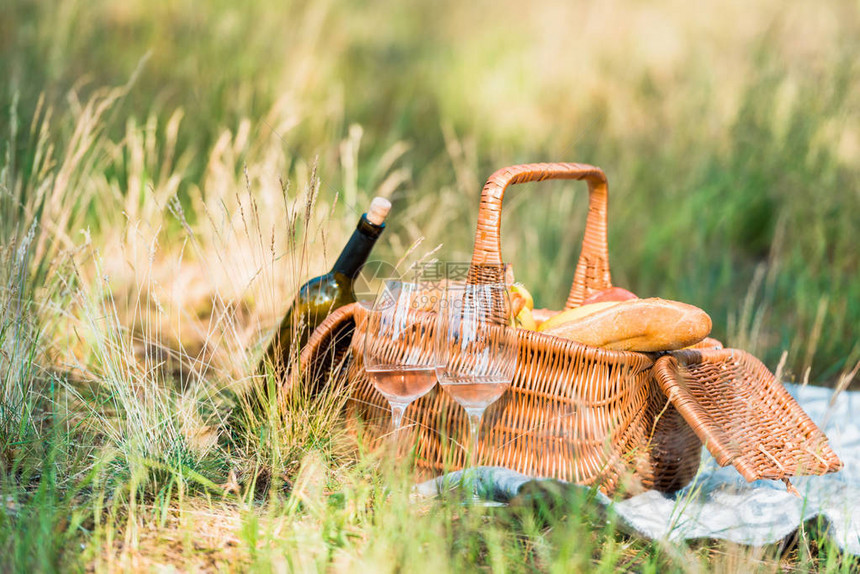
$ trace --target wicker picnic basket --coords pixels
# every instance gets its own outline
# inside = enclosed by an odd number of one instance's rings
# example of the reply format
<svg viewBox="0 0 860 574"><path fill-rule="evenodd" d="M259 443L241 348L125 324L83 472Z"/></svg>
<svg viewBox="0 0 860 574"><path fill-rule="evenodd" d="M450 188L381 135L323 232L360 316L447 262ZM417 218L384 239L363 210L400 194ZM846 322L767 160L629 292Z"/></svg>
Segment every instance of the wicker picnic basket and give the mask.
<svg viewBox="0 0 860 574"><path fill-rule="evenodd" d="M482 464L503 466L525 474L597 485L606 493L633 493L645 487L674 492L689 483L698 469L703 443L721 465L733 464L746 479L787 479L799 474L823 474L839 470L842 464L827 443L827 439L762 363L747 353L719 345L662 354L610 351L529 330L518 330L518 364L512 388L485 413L478 454ZM483 188L473 255L467 282L478 284L499 280L501 207L505 191L511 184L557 179L586 180L589 191L589 207L582 249L565 308L577 307L591 293L611 286L607 241L607 179L601 169L584 164L554 163L513 166L495 172ZM387 402L369 382L362 367L362 348L368 311L357 303L336 310L312 334L284 388L297 384L318 385L331 378L334 367L345 373L349 395L345 416L350 429L372 439L389 432L390 412ZM437 388L408 407L403 421L411 430L419 466L432 474L460 467L465 463L464 439L468 438L468 424L463 409Z"/></svg>

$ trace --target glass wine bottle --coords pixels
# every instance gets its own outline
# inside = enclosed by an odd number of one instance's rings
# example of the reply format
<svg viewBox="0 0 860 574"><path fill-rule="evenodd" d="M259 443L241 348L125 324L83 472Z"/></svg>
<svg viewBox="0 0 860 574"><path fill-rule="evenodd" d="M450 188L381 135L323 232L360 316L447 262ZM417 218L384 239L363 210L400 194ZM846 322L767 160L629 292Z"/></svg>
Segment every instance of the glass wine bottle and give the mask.
<svg viewBox="0 0 860 574"><path fill-rule="evenodd" d="M302 285L267 349L259 370L264 373L267 363L275 368L276 377L281 375L287 368L293 354L297 354L305 344L313 330L335 309L355 301L353 283L367 259L376 241L384 229L384 222L392 204L387 199L376 197L372 201L368 210L360 219L354 232L329 272L308 281Z"/></svg>

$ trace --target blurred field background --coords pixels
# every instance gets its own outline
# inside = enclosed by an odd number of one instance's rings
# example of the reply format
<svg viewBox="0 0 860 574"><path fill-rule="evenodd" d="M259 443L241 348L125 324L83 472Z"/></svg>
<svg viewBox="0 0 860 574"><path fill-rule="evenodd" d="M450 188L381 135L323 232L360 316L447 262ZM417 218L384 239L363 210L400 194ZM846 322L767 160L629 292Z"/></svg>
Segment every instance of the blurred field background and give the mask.
<svg viewBox="0 0 860 574"><path fill-rule="evenodd" d="M860 360L860 182L860 10L856 2L723 2L705 6L671 1L549 2L194 2L5 0L0 19L0 353L3 489L8 511L0 521L2 559L19 568L149 568L188 559L200 567L392 569L419 554L438 571L477 565L496 571L590 565L603 568L706 569L711 561L753 569L850 566L811 538L781 557L721 546L678 548L629 540L615 532L584 528L575 520L549 526L528 520L492 525L455 507L427 508L380 501L384 481L369 460L354 461L337 449L331 418L338 397L303 398L295 414L228 425L237 391L248 386L258 353L299 283L328 268L372 195L389 195L395 206L375 257L395 261L429 256L468 261L482 183L499 166L536 161L577 161L601 166L610 178L610 254L614 283L640 294L692 302L712 314L715 337L754 353L785 378L850 388ZM588 203L582 184L545 183L512 188L505 203L503 253L541 306L561 307L572 278ZM202 517L218 535L198 545ZM270 504L259 509L261 475ZM574 529L582 543L571 549L564 542Z"/></svg>

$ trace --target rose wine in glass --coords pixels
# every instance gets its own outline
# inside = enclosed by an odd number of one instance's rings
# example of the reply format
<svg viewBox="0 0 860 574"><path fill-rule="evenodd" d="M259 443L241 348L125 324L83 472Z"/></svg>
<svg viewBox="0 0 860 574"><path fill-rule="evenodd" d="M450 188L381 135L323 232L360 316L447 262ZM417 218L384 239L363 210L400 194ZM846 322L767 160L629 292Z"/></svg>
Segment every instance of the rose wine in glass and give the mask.
<svg viewBox="0 0 860 574"><path fill-rule="evenodd" d="M367 375L374 386L386 399L391 407L394 430L391 441L396 444L404 412L412 402L429 392L436 383L434 341L432 337L433 317L431 312L435 307L437 301L428 299L425 289L419 284L390 280L385 282L369 314L363 350L364 367Z"/></svg>
<svg viewBox="0 0 860 574"><path fill-rule="evenodd" d="M469 468L476 468L482 418L486 408L501 397L513 382L517 358L517 332L509 325L510 305L506 284L501 283L450 285L438 306L436 332L437 377L442 389L467 411L470 427ZM478 495L477 481L473 481L472 504L484 504Z"/></svg>
<svg viewBox="0 0 860 574"><path fill-rule="evenodd" d="M431 366L376 365L366 368L366 373L375 387L392 405L401 403L407 406L412 402L427 393L436 383L435 369ZM394 424L399 427L399 422Z"/></svg>
<svg viewBox="0 0 860 574"><path fill-rule="evenodd" d="M500 398L510 385L510 382L491 380L487 382L470 380L464 381L452 378L447 380L442 384L445 391L459 404L467 410L474 410L483 411L491 404Z"/></svg>

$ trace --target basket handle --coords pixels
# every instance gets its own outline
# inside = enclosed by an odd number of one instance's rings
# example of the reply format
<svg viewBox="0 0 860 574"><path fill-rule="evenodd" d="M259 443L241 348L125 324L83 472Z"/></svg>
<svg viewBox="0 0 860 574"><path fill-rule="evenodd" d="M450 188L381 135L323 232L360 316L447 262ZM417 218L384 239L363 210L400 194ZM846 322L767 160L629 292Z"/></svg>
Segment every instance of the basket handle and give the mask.
<svg viewBox="0 0 860 574"><path fill-rule="evenodd" d="M611 287L607 240L607 216L608 186L606 176L600 168L585 164L569 163L540 163L511 166L498 170L488 179L482 191L474 249L468 277L468 283L478 284L500 281L501 255L500 227L502 202L506 188L513 184L558 179L586 180L589 190L589 207L581 252L565 308L577 307L590 293Z"/></svg>

